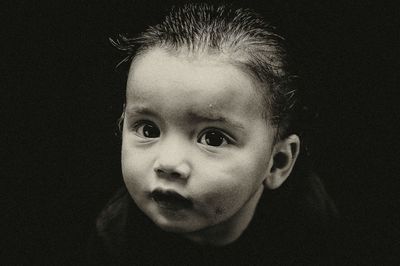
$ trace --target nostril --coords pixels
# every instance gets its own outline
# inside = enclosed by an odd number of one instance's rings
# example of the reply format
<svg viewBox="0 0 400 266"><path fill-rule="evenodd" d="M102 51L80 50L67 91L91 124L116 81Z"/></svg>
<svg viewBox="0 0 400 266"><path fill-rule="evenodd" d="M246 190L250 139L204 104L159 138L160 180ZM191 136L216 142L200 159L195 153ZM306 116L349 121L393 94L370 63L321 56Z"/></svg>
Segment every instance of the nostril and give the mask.
<svg viewBox="0 0 400 266"><path fill-rule="evenodd" d="M173 171L168 171L161 169L157 168L159 169L155 169L155 171L158 175L163 176L168 176L172 178L177 178L181 177L181 174L177 173L179 172Z"/></svg>
<svg viewBox="0 0 400 266"><path fill-rule="evenodd" d="M158 174L161 174L159 175L166 173L161 169L157 168L156 170L155 168L155 172Z"/></svg>
<svg viewBox="0 0 400 266"><path fill-rule="evenodd" d="M180 174L176 172L172 172L171 174L170 172L170 176L173 178L179 178L182 176Z"/></svg>
<svg viewBox="0 0 400 266"><path fill-rule="evenodd" d="M187 179L190 175L191 170L189 166L185 163L184 163L177 165L167 165L156 162L156 163L153 168L153 170L157 176L162 178L181 179Z"/></svg>

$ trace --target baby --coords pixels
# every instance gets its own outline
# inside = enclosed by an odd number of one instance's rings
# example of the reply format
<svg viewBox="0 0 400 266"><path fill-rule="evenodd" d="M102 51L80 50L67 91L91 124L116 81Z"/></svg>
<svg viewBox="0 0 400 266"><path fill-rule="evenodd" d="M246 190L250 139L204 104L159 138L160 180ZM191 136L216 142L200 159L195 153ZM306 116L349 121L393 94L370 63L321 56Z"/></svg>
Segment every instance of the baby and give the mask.
<svg viewBox="0 0 400 266"><path fill-rule="evenodd" d="M326 230L326 222L335 216L335 209L317 177L296 164L300 151L301 142L292 125L296 109L296 91L295 74L291 72L284 40L262 17L249 10L198 4L189 4L173 9L160 24L150 27L136 38L122 37L112 43L129 54L124 62L131 62L127 83L122 132L122 174L126 186L106 206L97 221L97 232L93 238L90 253L97 263L112 264L129 264L232 263L256 263L306 261L317 254Z"/></svg>

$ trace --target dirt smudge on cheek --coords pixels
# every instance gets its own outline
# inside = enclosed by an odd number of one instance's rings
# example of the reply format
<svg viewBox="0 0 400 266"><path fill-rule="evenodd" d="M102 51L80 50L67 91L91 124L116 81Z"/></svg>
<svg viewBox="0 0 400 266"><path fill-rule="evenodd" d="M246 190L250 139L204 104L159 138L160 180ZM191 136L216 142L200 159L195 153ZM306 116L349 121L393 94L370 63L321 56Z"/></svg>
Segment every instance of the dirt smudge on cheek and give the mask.
<svg viewBox="0 0 400 266"><path fill-rule="evenodd" d="M222 215L224 213L223 208L217 206L215 209L215 214L218 216Z"/></svg>

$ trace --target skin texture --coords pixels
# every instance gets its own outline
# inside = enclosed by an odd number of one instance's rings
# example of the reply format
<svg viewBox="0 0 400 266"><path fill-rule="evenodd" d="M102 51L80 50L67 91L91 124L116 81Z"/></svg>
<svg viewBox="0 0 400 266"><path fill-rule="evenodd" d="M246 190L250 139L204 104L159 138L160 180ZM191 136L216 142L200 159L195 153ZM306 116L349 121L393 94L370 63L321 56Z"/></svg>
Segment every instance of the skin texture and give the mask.
<svg viewBox="0 0 400 266"><path fill-rule="evenodd" d="M154 48L139 57L132 63L128 79L125 117L123 129L122 156L122 170L125 183L131 196L142 211L158 226L167 231L178 233L197 242L224 245L237 239L250 222L257 204L263 191L265 181L271 174L274 146L273 142L274 130L262 116L261 101L253 81L248 75L221 57L204 55L197 57L169 53L162 49ZM150 195L155 189L168 190L178 193L192 202L191 207L180 209L166 208L157 203Z"/></svg>

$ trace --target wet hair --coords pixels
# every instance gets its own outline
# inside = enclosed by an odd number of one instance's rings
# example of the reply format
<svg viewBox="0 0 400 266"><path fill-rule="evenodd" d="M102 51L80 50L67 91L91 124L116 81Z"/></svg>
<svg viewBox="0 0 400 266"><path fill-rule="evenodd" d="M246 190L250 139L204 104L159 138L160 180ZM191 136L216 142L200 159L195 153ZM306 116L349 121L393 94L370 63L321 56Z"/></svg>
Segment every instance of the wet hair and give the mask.
<svg viewBox="0 0 400 266"><path fill-rule="evenodd" d="M130 37L121 35L115 39L110 39L115 47L127 53L126 58L120 63L131 62L135 58L154 48L161 48L171 53L184 53L188 56L215 55L221 55L227 57L229 62L239 67L251 76L255 81L266 106L263 115L277 129L276 139L284 138L293 132L292 121L296 112L296 76L289 68L289 56L285 44L285 39L277 33L276 28L254 11L242 8L232 9L226 6L215 6L207 4L192 3L177 7L173 7L170 12L161 23L149 27L138 36Z"/></svg>

